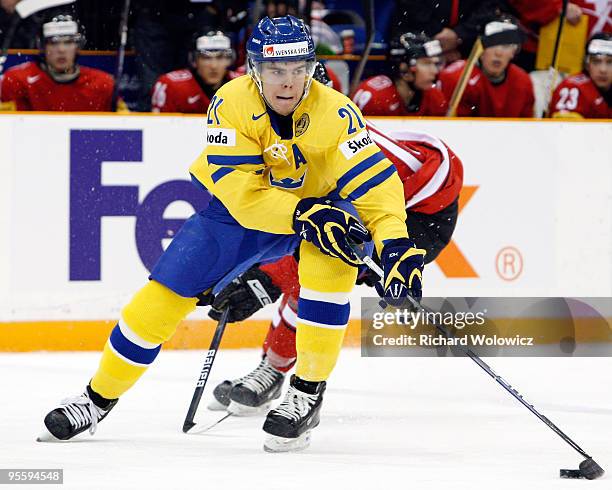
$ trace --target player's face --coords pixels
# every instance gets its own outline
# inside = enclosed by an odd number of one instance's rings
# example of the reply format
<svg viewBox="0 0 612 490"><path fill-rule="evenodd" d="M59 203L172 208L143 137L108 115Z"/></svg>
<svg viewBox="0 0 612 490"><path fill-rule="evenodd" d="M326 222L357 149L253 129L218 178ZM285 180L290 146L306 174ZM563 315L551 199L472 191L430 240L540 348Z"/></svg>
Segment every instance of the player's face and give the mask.
<svg viewBox="0 0 612 490"><path fill-rule="evenodd" d="M48 66L55 72L69 72L73 70L75 65L76 56L78 49L77 43L72 40L59 40L57 41L48 41L45 45L45 59Z"/></svg>
<svg viewBox="0 0 612 490"><path fill-rule="evenodd" d="M419 58L414 67L414 85L419 90L430 90L435 83L439 73L440 61L436 56L431 58Z"/></svg>
<svg viewBox="0 0 612 490"><path fill-rule="evenodd" d="M609 90L612 85L612 56L608 55L590 55L587 65L587 70L591 79L592 79L594 84L600 89L605 91Z"/></svg>
<svg viewBox="0 0 612 490"><path fill-rule="evenodd" d="M218 54L199 54L196 59L196 69L199 75L207 85L215 86L221 84L231 63L231 59L220 53Z"/></svg>
<svg viewBox="0 0 612 490"><path fill-rule="evenodd" d="M481 65L485 73L486 74L494 78L501 77L516 53L517 49L517 45L498 45L485 49L480 59Z"/></svg>
<svg viewBox="0 0 612 490"><path fill-rule="evenodd" d="M309 75L309 68L306 62L300 61L298 62L270 62L262 63L260 78L261 76L263 94L266 100L273 110L281 115L287 115L291 114L302 97L304 93L307 78Z"/></svg>

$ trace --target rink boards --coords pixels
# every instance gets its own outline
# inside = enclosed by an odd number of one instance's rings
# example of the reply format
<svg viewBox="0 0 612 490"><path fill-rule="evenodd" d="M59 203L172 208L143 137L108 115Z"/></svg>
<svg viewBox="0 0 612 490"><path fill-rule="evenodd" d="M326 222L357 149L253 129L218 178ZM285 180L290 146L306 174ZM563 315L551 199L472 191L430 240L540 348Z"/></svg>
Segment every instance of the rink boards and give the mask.
<svg viewBox="0 0 612 490"><path fill-rule="evenodd" d="M187 168L204 146L205 119L201 117L146 115L19 114L0 115L0 350L98 350L115 322L121 307L147 279L148 271L185 218L206 203L206 196L189 184ZM428 296L612 296L612 123L464 119L416 120L397 118L375 118L376 125L396 135L404 131L427 131L441 138L463 159L465 176L458 225L452 243L425 273L425 291ZM269 306L244 326L229 328L224 347L250 347L260 344L273 310ZM205 348L213 325L201 310L182 325L169 347ZM359 298L369 290L359 288L352 294L353 314L346 341L354 345L359 342Z"/></svg>

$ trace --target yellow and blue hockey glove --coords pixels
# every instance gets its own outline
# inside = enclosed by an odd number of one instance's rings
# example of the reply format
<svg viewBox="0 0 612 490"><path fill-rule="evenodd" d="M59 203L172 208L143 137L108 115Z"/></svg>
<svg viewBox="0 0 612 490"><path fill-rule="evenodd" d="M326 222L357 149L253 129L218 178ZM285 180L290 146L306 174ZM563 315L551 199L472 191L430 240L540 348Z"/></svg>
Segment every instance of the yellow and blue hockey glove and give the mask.
<svg viewBox="0 0 612 490"><path fill-rule="evenodd" d="M333 202L324 198L305 198L300 201L295 210L293 222L293 229L299 234L301 238L314 244L325 254L341 259L346 263L353 266L359 266L361 262L348 245L347 237L357 244L361 244L372 240L369 232L359 220L348 212L338 207L334 206Z"/></svg>
<svg viewBox="0 0 612 490"><path fill-rule="evenodd" d="M384 272L383 285L377 284L377 291L389 304L397 306L402 304L408 295L418 301L422 299L422 274L426 250L417 248L414 242L406 237L388 241L383 248L381 255L381 261Z"/></svg>

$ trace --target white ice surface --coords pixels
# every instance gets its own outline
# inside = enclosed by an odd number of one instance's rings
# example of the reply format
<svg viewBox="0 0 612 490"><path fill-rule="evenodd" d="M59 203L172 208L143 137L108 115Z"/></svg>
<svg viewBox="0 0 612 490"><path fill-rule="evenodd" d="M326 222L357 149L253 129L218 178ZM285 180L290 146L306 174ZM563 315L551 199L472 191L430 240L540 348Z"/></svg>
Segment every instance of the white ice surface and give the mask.
<svg viewBox="0 0 612 490"><path fill-rule="evenodd" d="M610 477L595 481L558 479L559 468L576 468L582 458L468 359L408 358L361 359L358 349L345 349L328 385L320 427L314 430L310 448L301 453L272 455L263 451L262 417L227 420L206 435L183 435L181 428L203 357L200 351L163 351L154 365L102 423L94 437L84 434L71 443L45 444L35 442L45 413L64 397L80 392L95 369L100 355L93 353L0 354L0 468L64 468L64 488L87 489L349 489L543 489L612 488ZM595 458L598 463L612 471L612 360L603 358L495 358L489 363L530 401ZM220 351L201 408L205 407L215 382L247 373L258 363L258 354L255 350ZM199 421L214 421L220 414L201 409Z"/></svg>

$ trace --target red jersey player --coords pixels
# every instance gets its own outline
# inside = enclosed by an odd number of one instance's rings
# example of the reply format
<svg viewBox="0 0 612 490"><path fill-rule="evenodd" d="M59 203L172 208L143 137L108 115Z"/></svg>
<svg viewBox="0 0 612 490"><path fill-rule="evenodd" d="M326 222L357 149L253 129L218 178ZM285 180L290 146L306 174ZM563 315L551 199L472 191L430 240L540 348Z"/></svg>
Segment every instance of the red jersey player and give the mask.
<svg viewBox="0 0 612 490"><path fill-rule="evenodd" d="M241 378L222 382L213 391L215 399L209 407L214 410L228 408L231 413L246 415L266 409L274 398L279 397L285 375L293 366L297 357L295 343L297 316L297 300L299 293L298 262L291 254L271 264L260 265L250 269L220 293L214 301L211 316L218 320L222 309L230 306L230 321L240 321L248 317L264 305L272 303L282 294L282 300L273 317L263 348L263 357L259 365L252 372ZM450 240L456 224L458 209L458 196L463 182L463 168L460 160L443 142L433 136L405 131L388 136L368 123L369 134L395 166L403 183L407 212L406 224L412 238L418 247L426 249L425 264L433 261ZM367 269L359 274L357 283L372 286L379 281Z"/></svg>
<svg viewBox="0 0 612 490"><path fill-rule="evenodd" d="M534 93L531 79L525 71L511 62L523 41L524 35L512 19L506 17L487 23L482 40L484 50L477 65L473 70L457 109L457 116L490 117L534 117ZM461 60L450 65L441 72L440 81L444 94L450 100L467 61Z"/></svg>
<svg viewBox="0 0 612 490"><path fill-rule="evenodd" d="M111 103L114 84L113 77L105 72L96 69L80 66L76 61L79 49L83 42L77 22L69 15L58 15L49 22L43 24L39 35L40 57L38 61L24 63L7 70L0 86L0 99L4 110L38 111L111 111Z"/></svg>
<svg viewBox="0 0 612 490"><path fill-rule="evenodd" d="M593 35L587 45L585 61L585 68L583 72L565 79L555 90L549 108L549 114L553 117L602 118L612 118L611 104L612 100L611 92L612 80L612 35L608 33L601 33Z"/></svg>
<svg viewBox="0 0 612 490"><path fill-rule="evenodd" d="M173 71L160 77L153 87L152 94L152 112L205 113L213 95L223 84L238 75L228 69L235 59L235 53L231 46L231 39L220 31L212 32L196 37L194 49L190 56L191 68Z"/></svg>
<svg viewBox="0 0 612 490"><path fill-rule="evenodd" d="M441 48L440 42L421 34L406 33L401 36L390 51L393 79L385 75L374 76L362 82L352 98L366 116L445 116L447 109L447 101L440 89L435 86L436 80L439 72Z"/></svg>

